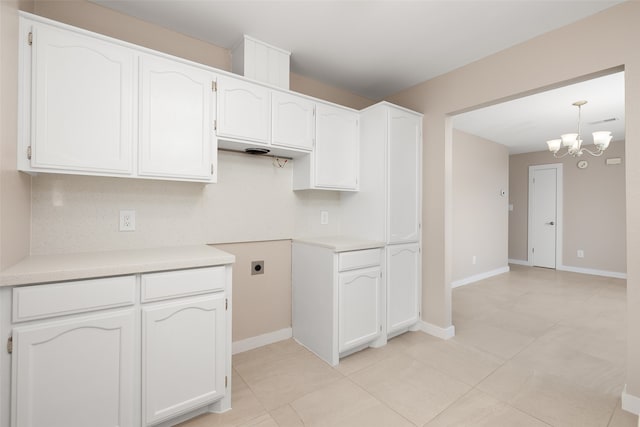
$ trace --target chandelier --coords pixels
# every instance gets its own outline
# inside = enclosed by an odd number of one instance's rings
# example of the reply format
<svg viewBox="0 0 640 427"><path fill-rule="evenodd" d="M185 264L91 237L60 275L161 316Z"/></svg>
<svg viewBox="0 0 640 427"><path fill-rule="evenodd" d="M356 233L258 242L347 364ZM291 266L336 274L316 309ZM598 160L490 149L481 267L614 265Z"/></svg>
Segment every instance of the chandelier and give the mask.
<svg viewBox="0 0 640 427"><path fill-rule="evenodd" d="M578 118L577 133L562 134L560 139L556 139L547 141L549 151L553 153L554 157L559 158L569 155L576 157L582 156L583 153L586 152L593 156L601 156L608 146L612 138L611 132L607 131L601 131L593 132L593 139L596 151L592 151L582 146L581 131L581 107L588 102L584 100L573 102L572 105L578 107ZM558 154L562 146L568 150L562 154Z"/></svg>

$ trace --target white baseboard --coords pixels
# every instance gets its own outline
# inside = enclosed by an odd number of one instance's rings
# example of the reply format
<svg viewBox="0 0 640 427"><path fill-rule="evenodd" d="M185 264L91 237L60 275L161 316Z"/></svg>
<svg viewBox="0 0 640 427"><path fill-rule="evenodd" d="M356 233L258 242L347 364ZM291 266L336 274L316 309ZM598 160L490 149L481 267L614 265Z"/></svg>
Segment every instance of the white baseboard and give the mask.
<svg viewBox="0 0 640 427"><path fill-rule="evenodd" d="M613 278L626 279L627 275L626 273L601 270L585 268L575 267L563 265L556 268L558 269L556 270L565 271L586 274L600 276L609 277Z"/></svg>
<svg viewBox="0 0 640 427"><path fill-rule="evenodd" d="M292 336L292 329L290 327L253 337L233 342L232 345L232 354L240 353L260 347L273 343L291 338Z"/></svg>
<svg viewBox="0 0 640 427"><path fill-rule="evenodd" d="M640 415L640 397L632 395L627 393L627 388L626 383L621 396L622 404L622 409L633 414Z"/></svg>
<svg viewBox="0 0 640 427"><path fill-rule="evenodd" d="M443 328L433 324L420 320L417 324L419 330L427 334L443 339L449 339L455 337L455 327L452 325L446 328Z"/></svg>
<svg viewBox="0 0 640 427"><path fill-rule="evenodd" d="M508 263L510 264L527 266L531 266L530 262L527 260L509 259L508 258Z"/></svg>
<svg viewBox="0 0 640 427"><path fill-rule="evenodd" d="M474 275L466 278L455 281L451 283L451 288L454 288L472 283L488 278L505 273L509 272L510 270L509 266L505 266L500 268L485 272Z"/></svg>

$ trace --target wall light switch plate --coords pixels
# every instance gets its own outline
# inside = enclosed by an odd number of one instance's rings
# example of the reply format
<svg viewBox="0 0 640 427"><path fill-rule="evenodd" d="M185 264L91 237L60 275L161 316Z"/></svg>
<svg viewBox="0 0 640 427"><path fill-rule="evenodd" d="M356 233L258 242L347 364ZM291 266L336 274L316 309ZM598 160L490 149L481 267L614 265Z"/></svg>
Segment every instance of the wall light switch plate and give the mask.
<svg viewBox="0 0 640 427"><path fill-rule="evenodd" d="M327 211L321 211L320 214L320 221L321 225L327 225L329 222L329 212Z"/></svg>
<svg viewBox="0 0 640 427"><path fill-rule="evenodd" d="M135 210L120 210L119 231L135 231L136 227L136 214Z"/></svg>

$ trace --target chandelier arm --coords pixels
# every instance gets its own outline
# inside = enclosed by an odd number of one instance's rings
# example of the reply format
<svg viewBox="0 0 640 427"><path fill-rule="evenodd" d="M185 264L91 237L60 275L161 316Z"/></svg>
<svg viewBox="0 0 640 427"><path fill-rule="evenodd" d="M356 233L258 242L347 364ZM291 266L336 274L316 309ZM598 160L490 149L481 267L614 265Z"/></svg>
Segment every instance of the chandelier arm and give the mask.
<svg viewBox="0 0 640 427"><path fill-rule="evenodd" d="M557 154L557 152L553 153L554 157L559 159L564 157L570 154L569 153L567 150L564 154L560 155Z"/></svg>
<svg viewBox="0 0 640 427"><path fill-rule="evenodd" d="M583 151L585 151L591 155L596 157L601 156L604 152L603 150L599 150L596 152L594 152L588 149L583 147L582 150Z"/></svg>

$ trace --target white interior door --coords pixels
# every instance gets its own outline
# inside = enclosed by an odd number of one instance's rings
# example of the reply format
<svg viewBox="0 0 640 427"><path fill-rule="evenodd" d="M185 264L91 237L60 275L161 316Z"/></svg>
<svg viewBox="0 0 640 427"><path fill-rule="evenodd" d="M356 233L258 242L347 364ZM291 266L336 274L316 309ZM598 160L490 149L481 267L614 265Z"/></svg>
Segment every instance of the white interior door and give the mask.
<svg viewBox="0 0 640 427"><path fill-rule="evenodd" d="M549 167L532 167L530 171L529 194L530 205L529 210L529 251L533 266L556 268L558 220L558 170L557 165L549 165Z"/></svg>

